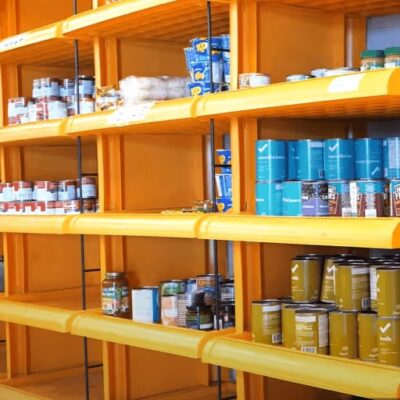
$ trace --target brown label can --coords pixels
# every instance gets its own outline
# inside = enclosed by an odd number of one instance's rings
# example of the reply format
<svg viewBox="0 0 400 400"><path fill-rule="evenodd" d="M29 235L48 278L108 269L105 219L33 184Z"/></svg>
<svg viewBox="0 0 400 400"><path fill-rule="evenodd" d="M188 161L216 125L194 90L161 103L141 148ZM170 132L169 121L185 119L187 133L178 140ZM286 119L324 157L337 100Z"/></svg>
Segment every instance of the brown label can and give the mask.
<svg viewBox="0 0 400 400"><path fill-rule="evenodd" d="M270 300L252 301L252 341L274 345L280 344L282 340L281 319L281 305L278 300L272 299Z"/></svg>
<svg viewBox="0 0 400 400"><path fill-rule="evenodd" d="M377 276L376 280L377 284L377 309L379 317L385 317L400 316L400 268L381 267L377 271Z"/></svg>
<svg viewBox="0 0 400 400"><path fill-rule="evenodd" d="M335 256L332 256L325 258L323 273L321 292L321 300L325 302L331 303L335 303L335 277L336 267L337 263L345 261L344 259Z"/></svg>
<svg viewBox="0 0 400 400"><path fill-rule="evenodd" d="M367 310L370 304L369 283L369 265L366 263L351 264L345 263L347 264L338 264L335 276L335 280L336 302L340 310L345 311L360 311Z"/></svg>
<svg viewBox="0 0 400 400"><path fill-rule="evenodd" d="M394 317L378 317L377 321L378 337L378 361L383 364L391 365L400 367L400 318Z"/></svg>
<svg viewBox="0 0 400 400"><path fill-rule="evenodd" d="M292 300L295 302L309 302L318 301L320 296L322 265L322 258L315 256L299 256L292 260L291 265L291 290Z"/></svg>
<svg viewBox="0 0 400 400"><path fill-rule="evenodd" d="M359 358L364 361L374 362L378 362L377 332L377 316L375 312L363 312L358 314L358 336L359 354Z"/></svg>
<svg viewBox="0 0 400 400"><path fill-rule="evenodd" d="M297 350L304 352L311 353L328 354L329 335L328 332L328 311L321 309L298 309L295 314L295 338Z"/></svg>
<svg viewBox="0 0 400 400"><path fill-rule="evenodd" d="M329 313L329 331L330 355L352 359L358 357L358 346L357 323L357 312L347 311L333 311Z"/></svg>

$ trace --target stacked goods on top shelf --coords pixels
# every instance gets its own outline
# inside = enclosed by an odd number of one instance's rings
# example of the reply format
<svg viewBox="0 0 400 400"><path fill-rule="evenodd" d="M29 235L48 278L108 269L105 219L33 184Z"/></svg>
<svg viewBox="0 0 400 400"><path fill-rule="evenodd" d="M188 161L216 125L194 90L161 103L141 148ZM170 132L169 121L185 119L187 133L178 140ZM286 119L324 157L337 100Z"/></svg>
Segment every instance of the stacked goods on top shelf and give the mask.
<svg viewBox="0 0 400 400"><path fill-rule="evenodd" d="M352 139L304 140L295 141L261 140L256 143L257 182L256 187L256 211L258 215L309 216L377 217L390 216L400 216L400 138L395 137L383 139L375 138Z"/></svg>

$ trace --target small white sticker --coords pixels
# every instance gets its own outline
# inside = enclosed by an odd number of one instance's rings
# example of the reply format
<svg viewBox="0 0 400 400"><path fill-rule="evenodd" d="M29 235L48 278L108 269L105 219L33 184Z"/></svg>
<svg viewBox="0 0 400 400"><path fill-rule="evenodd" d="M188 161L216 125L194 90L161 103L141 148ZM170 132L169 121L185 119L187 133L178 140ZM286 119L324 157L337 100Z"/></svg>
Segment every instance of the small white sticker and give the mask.
<svg viewBox="0 0 400 400"><path fill-rule="evenodd" d="M351 75L341 76L333 79L331 83L328 88L328 93L337 93L357 91L358 90L362 80L365 75L363 74L349 74Z"/></svg>
<svg viewBox="0 0 400 400"><path fill-rule="evenodd" d="M0 44L0 51L8 49L8 48L16 46L21 44L27 39L27 35L26 34L23 34L19 35L13 36L1 41Z"/></svg>
<svg viewBox="0 0 400 400"><path fill-rule="evenodd" d="M112 125L126 125L132 122L145 120L150 109L154 106L155 102L147 102L142 104L132 105L126 105L121 107L115 111L110 115L108 119L108 123Z"/></svg>

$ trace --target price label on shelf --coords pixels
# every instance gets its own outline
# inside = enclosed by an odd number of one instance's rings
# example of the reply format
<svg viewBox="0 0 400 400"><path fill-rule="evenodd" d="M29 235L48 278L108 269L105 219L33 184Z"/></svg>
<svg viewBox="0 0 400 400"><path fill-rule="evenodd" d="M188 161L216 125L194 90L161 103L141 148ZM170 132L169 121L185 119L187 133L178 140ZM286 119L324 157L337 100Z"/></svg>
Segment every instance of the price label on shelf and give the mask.
<svg viewBox="0 0 400 400"><path fill-rule="evenodd" d="M359 89L361 82L365 75L361 74L351 74L349 75L341 76L333 79L331 83L328 88L328 93L339 93L356 91Z"/></svg>
<svg viewBox="0 0 400 400"><path fill-rule="evenodd" d="M16 35L1 41L0 44L0 51L4 51L11 47L14 47L21 44L27 39L27 35L23 34L19 35Z"/></svg>
<svg viewBox="0 0 400 400"><path fill-rule="evenodd" d="M145 120L150 109L154 106L155 102L147 102L142 104L134 105L126 105L121 107L111 114L107 122L112 125L126 125L133 122Z"/></svg>

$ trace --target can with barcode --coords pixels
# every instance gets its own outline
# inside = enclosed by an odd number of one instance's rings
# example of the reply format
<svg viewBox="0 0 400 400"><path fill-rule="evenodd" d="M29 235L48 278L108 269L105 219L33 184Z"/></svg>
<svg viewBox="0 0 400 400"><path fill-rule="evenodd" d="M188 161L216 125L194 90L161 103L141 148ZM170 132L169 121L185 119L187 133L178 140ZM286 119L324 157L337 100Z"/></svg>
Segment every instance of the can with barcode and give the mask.
<svg viewBox="0 0 400 400"><path fill-rule="evenodd" d="M10 182L6 182L4 183L0 183L0 196L1 202L7 202L14 201L15 197L14 196L13 184Z"/></svg>
<svg viewBox="0 0 400 400"><path fill-rule="evenodd" d="M57 193L58 191L58 182L56 181L35 181L33 185L33 200L42 201L57 201L58 197Z"/></svg>
<svg viewBox="0 0 400 400"><path fill-rule="evenodd" d="M350 193L350 185L349 181L328 181L328 198L329 212L329 216L350 217L352 216L351 210Z"/></svg>
<svg viewBox="0 0 400 400"><path fill-rule="evenodd" d="M336 303L335 294L335 279L336 265L341 262L345 261L345 259L338 256L329 256L325 258L324 264L321 291L321 301L329 303Z"/></svg>
<svg viewBox="0 0 400 400"><path fill-rule="evenodd" d="M369 263L350 263L346 262L344 263L338 263L335 275L335 293L336 303L339 309L345 311L360 311L367 310L370 305L369 270Z"/></svg>
<svg viewBox="0 0 400 400"><path fill-rule="evenodd" d="M377 276L376 280L377 284L377 311L379 317L400 317L400 267L381 266L377 271Z"/></svg>
<svg viewBox="0 0 400 400"><path fill-rule="evenodd" d="M313 309L307 308L309 309L302 309L296 310L295 317L295 333L296 349L302 352L324 354L328 354L329 337L328 320L328 314L327 310L318 308Z"/></svg>
<svg viewBox="0 0 400 400"><path fill-rule="evenodd" d="M76 182L76 193L78 200L81 196L80 192L80 188L82 185L82 198L85 199L96 199L97 195L97 189L96 178L94 177L86 176L81 178L81 183L79 179Z"/></svg>
<svg viewBox="0 0 400 400"><path fill-rule="evenodd" d="M15 181L12 183L13 187L13 196L15 201L31 201L33 198L33 193L32 182L28 181Z"/></svg>
<svg viewBox="0 0 400 400"><path fill-rule="evenodd" d="M378 317L377 321L378 337L378 360L380 363L400 367L400 317Z"/></svg>
<svg viewBox="0 0 400 400"><path fill-rule="evenodd" d="M296 256L291 262L291 294L293 302L314 302L319 300L320 294L322 270L322 258L316 255Z"/></svg>
<svg viewBox="0 0 400 400"><path fill-rule="evenodd" d="M349 311L331 311L329 314L329 347L330 351L329 354L333 356L348 358L353 359L358 357L358 345L357 322L357 312Z"/></svg>
<svg viewBox="0 0 400 400"><path fill-rule="evenodd" d="M281 321L281 305L279 301L275 299L266 299L268 300L254 301L253 300L251 310L252 318L252 340L256 342L274 345L280 344L282 340Z"/></svg>
<svg viewBox="0 0 400 400"><path fill-rule="evenodd" d="M58 184L58 190L57 192L58 200L62 201L67 200L74 200L77 198L76 187L76 182L73 180L65 180L63 181L59 181Z"/></svg>
<svg viewBox="0 0 400 400"><path fill-rule="evenodd" d="M358 313L358 333L359 355L360 360L365 361L374 362L378 362L377 332L377 317L376 312L370 311Z"/></svg>
<svg viewBox="0 0 400 400"><path fill-rule="evenodd" d="M385 185L384 181L380 180L358 180L356 186L357 184L357 217L385 217L385 206L384 202L385 192Z"/></svg>

